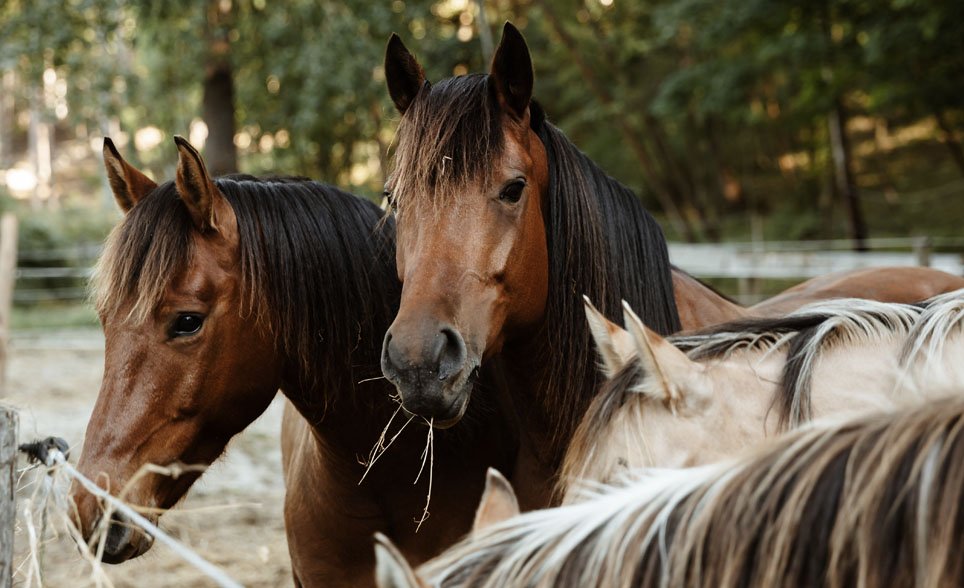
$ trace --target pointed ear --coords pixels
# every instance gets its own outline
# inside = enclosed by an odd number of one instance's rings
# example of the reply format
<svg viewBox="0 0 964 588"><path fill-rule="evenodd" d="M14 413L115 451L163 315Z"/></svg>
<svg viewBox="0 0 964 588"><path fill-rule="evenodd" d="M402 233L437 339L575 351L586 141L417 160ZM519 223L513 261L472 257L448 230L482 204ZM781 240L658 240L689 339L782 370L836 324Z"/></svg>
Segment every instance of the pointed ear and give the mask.
<svg viewBox="0 0 964 588"><path fill-rule="evenodd" d="M155 182L129 164L123 159L110 138L104 137L103 156L108 179L112 191L116 201L121 210L126 214L143 198L158 186Z"/></svg>
<svg viewBox="0 0 964 588"><path fill-rule="evenodd" d="M639 391L649 396L659 399L675 414L677 409L684 400L684 383L701 370L701 366L688 358L685 354L657 333L647 328L626 302L623 300L624 321L630 334L634 340L638 356L645 375Z"/></svg>
<svg viewBox="0 0 964 588"><path fill-rule="evenodd" d="M534 80L533 66L527 45L522 35L513 24L505 22L502 39L496 51L491 68L490 75L495 84L497 94L501 107L520 121L524 118L531 99Z"/></svg>
<svg viewBox="0 0 964 588"><path fill-rule="evenodd" d="M520 509L513 488L503 475L495 469L490 467L487 472L485 488L478 508L476 512L471 534L474 535L493 525L520 514Z"/></svg>
<svg viewBox="0 0 964 588"><path fill-rule="evenodd" d="M608 320L592 303L584 294L584 305L588 323L598 354L602 371L606 378L611 378L636 355L635 344L630 334L614 323Z"/></svg>
<svg viewBox="0 0 964 588"><path fill-rule="evenodd" d="M376 585L380 588L417 588L424 585L418 579L415 573L407 561L394 545L389 538L380 533L375 533L375 548L376 564L375 575Z"/></svg>
<svg viewBox="0 0 964 588"><path fill-rule="evenodd" d="M389 40L386 50L384 69L390 96L400 114L404 115L426 82L424 71L415 58L404 45L398 35L393 33Z"/></svg>
<svg viewBox="0 0 964 588"><path fill-rule="evenodd" d="M217 202L223 197L208 174L206 167L198 151L183 137L175 136L174 140L178 150L178 162L176 176L176 186L178 194L187 206L197 229L202 232L209 229L217 230L218 226L215 211Z"/></svg>

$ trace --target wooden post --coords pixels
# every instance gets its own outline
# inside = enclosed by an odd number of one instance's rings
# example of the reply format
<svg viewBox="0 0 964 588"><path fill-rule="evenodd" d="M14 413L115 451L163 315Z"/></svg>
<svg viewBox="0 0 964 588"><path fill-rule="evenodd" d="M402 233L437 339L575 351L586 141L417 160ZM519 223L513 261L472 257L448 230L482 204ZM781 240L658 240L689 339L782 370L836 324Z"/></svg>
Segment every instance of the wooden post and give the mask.
<svg viewBox="0 0 964 588"><path fill-rule="evenodd" d="M16 276L18 227L16 216L11 213L5 213L0 220L0 391L4 390L6 385L6 367L8 356L8 338L14 285Z"/></svg>
<svg viewBox="0 0 964 588"><path fill-rule="evenodd" d="M13 572L13 546L16 511L15 500L15 472L17 456L17 413L9 408L0 406L0 588L11 588Z"/></svg>
<svg viewBox="0 0 964 588"><path fill-rule="evenodd" d="M930 267L931 253L932 246L930 238L926 236L923 236L915 238L913 247L917 264L923 267Z"/></svg>

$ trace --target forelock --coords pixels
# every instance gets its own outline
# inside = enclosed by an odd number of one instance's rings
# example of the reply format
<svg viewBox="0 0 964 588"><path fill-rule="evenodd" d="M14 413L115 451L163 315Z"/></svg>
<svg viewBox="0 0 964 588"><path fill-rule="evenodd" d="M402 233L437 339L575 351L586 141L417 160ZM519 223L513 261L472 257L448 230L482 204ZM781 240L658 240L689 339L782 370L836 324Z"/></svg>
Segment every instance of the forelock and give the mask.
<svg viewBox="0 0 964 588"><path fill-rule="evenodd" d="M434 85L426 83L402 119L398 130L393 175L393 197L400 207L428 200L437 206L446 195L456 194L469 185L487 177L485 171L490 163L502 155L505 143L502 127L501 111L487 74L474 74L446 79Z"/></svg>

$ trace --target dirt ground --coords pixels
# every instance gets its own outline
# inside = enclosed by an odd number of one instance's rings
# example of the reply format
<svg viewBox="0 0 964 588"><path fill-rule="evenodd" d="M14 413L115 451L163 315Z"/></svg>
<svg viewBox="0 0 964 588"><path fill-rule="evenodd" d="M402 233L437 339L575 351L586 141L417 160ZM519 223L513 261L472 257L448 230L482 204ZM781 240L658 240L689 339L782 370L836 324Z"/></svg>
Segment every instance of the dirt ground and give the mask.
<svg viewBox="0 0 964 588"><path fill-rule="evenodd" d="M225 455L192 488L186 500L161 518L160 526L246 586L291 586L290 565L282 522L283 485L281 476L279 436L282 402L279 395L265 414L232 442ZM103 366L103 341L99 332L87 330L38 335L16 334L11 344L6 393L0 400L20 409L20 440L29 441L52 435L61 436L78 449L82 444L84 432L99 389ZM114 586L146 588L180 586L211 586L211 582L164 546L156 544L147 554L124 564L104 567ZM90 569L70 540L48 536L43 559L44 586L70 588L91 586ZM18 562L24 562L28 544L27 531L21 521L15 539ZM29 475L24 477L17 497L21 504L33 493ZM26 570L18 570L13 586L25 586ZM80 451L76 449L70 460L75 463Z"/></svg>

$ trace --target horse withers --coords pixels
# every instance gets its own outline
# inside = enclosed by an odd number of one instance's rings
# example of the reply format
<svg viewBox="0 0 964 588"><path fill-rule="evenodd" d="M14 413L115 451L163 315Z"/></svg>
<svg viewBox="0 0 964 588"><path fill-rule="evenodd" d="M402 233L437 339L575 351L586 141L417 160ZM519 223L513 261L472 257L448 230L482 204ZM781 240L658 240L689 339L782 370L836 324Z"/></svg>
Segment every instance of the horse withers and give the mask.
<svg viewBox="0 0 964 588"><path fill-rule="evenodd" d="M103 153L111 186L125 217L109 237L94 280L96 304L106 337L104 380L88 427L79 470L128 502L155 512L174 506L232 438L263 412L280 388L288 399L282 426L286 532L297 586L362 585L370 583L374 559L368 546L371 532L386 532L412 560L424 560L459 538L472 524L473 508L445 495L436 495L431 505L433 516L416 535L414 519L422 513L427 487L412 484L427 437L413 425L395 439L391 454L374 465L363 484L358 484L367 467L361 463L398 407L379 373L380 341L397 307L399 288L394 266L393 224L374 203L309 180L239 176L211 179L198 152L181 138L176 139L179 156L176 180L158 185L124 161L108 139ZM478 428L463 430L457 440L439 436L434 458L434 476L468 495L481 495L487 466L495 464L505 438L496 410L476 416ZM150 540L116 513L109 520L95 497L75 487L76 520L86 540L103 542L103 560L117 564L149 549ZM184 474L174 478L144 469L149 464L174 465Z"/></svg>

